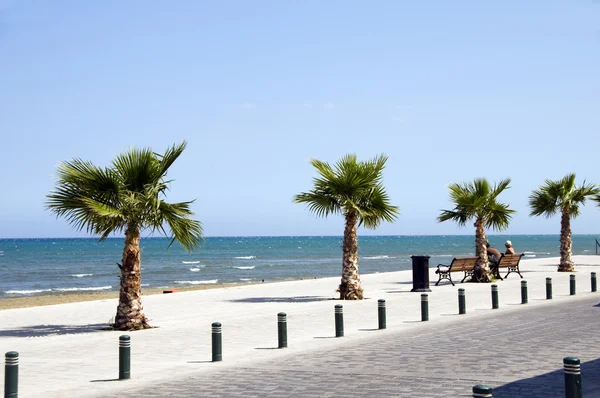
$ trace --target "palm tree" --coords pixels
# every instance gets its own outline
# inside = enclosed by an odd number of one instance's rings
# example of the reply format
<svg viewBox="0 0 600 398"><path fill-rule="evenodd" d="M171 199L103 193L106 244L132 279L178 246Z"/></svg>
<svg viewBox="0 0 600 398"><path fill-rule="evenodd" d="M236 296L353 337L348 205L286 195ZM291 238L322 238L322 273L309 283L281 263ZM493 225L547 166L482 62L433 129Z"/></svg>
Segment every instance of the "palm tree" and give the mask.
<svg viewBox="0 0 600 398"><path fill-rule="evenodd" d="M572 242L570 220L579 215L579 206L585 204L586 198L593 195L598 195L600 191L597 187L592 184L586 184L585 181L580 186L576 186L575 181L575 172L567 175L560 180L554 181L547 179L544 185L533 191L529 198L530 216L536 216L545 215L548 219L560 211L561 217L560 258L560 263L558 267L558 271L563 272L574 272L574 264L571 257L572 253Z"/></svg>
<svg viewBox="0 0 600 398"><path fill-rule="evenodd" d="M358 269L358 250L357 227L363 225L367 228L376 229L383 220L390 222L394 221L398 214L398 207L389 204L389 198L382 183L382 174L388 157L382 154L366 162L358 162L355 154L348 154L341 158L333 167L326 163L312 158L310 162L317 170L320 176L314 179L314 189L308 192L297 194L294 199L294 203L306 203L308 208L322 218L332 214L342 214L345 219L345 227L343 241L342 276L338 291L342 300L350 300L363 299L363 290L360 284L360 279Z"/></svg>
<svg viewBox="0 0 600 398"><path fill-rule="evenodd" d="M167 235L165 226L169 227L172 237L169 247L176 239L187 250L195 249L202 240L202 227L200 222L189 218L194 213L189 209L192 202L168 203L162 199L171 181L165 180L169 168L185 149L186 142L168 148L162 155L153 152L149 149L131 149L127 152L119 155L112 161L112 167L100 168L89 162L77 158L60 164L57 171L58 179L55 189L48 195L47 208L59 217L63 217L78 230L85 230L89 233L100 236L100 242L116 232L125 234L122 264L117 263L121 271L119 303L113 327L118 330L136 330L150 327L141 303L141 256L139 244L141 231L147 229Z"/></svg>
<svg viewBox="0 0 600 398"><path fill-rule="evenodd" d="M487 241L485 229L490 228L500 231L508 227L511 216L516 211L510 210L508 204L500 203L497 199L500 193L509 188L510 178L505 179L492 187L485 178L479 178L469 183L454 183L449 186L450 198L455 205L454 210L442 210L437 222L452 220L464 227L469 220L474 219L475 233L475 244L477 260L474 279L480 282L490 282L491 278L486 245Z"/></svg>

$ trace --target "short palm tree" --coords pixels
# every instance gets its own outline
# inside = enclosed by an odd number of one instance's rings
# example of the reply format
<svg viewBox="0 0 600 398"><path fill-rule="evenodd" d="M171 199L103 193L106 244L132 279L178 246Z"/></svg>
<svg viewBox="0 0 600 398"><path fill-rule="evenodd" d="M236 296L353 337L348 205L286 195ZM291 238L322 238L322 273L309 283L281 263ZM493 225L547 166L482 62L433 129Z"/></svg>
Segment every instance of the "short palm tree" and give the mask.
<svg viewBox="0 0 600 398"><path fill-rule="evenodd" d="M341 282L339 286L340 299L345 300L363 299L363 291L358 270L358 250L357 227L363 225L367 228L376 229L382 221L393 222L398 214L398 207L390 205L388 196L382 183L382 174L388 157L382 154L366 162L358 162L355 154L348 154L341 158L333 167L326 163L312 158L310 162L317 170L319 177L314 178L314 189L308 192L297 194L294 199L294 203L306 203L309 209L321 217L325 217L331 214L342 214L345 219L345 227L343 240L342 273Z"/></svg>
<svg viewBox="0 0 600 398"><path fill-rule="evenodd" d="M509 188L510 178L505 179L492 187L485 178L480 178L468 183L454 183L449 186L450 198L455 206L453 210L443 210L438 218L439 222L452 220L464 227L469 220L474 219L475 233L475 251L478 258L474 276L474 279L480 282L490 282L491 278L486 245L487 241L485 229L490 228L500 231L508 227L511 216L515 211L510 209L508 204L500 203L497 198L505 189Z"/></svg>
<svg viewBox="0 0 600 398"><path fill-rule="evenodd" d="M580 212L580 205L584 205L587 198L600 193L600 190L592 184L586 184L585 181L578 187L575 183L576 173L568 174L558 181L546 180L544 185L541 186L529 196L530 216L536 216L545 215L548 219L560 211L561 217L560 256L560 263L558 267L558 271L563 272L572 272L575 268L572 259L572 237L570 223L571 218L578 216Z"/></svg>
<svg viewBox="0 0 600 398"><path fill-rule="evenodd" d="M113 327L118 330L136 330L150 327L141 303L141 256L139 244L141 231L147 229L167 235L166 226L170 231L172 236L171 245L176 239L187 251L196 248L202 239L202 227L200 222L189 218L194 213L189 209L192 202L168 203L162 199L170 183L165 178L170 167L181 154L187 145L183 142L168 149L161 155L153 152L149 149L132 149L125 153L118 155L113 161L111 167L101 168L78 158L60 164L57 171L58 179L55 189L48 195L47 208L59 217L63 217L78 230L85 230L89 233L100 236L100 242L116 232L125 234L122 264L118 264L121 271L120 291L118 307Z"/></svg>

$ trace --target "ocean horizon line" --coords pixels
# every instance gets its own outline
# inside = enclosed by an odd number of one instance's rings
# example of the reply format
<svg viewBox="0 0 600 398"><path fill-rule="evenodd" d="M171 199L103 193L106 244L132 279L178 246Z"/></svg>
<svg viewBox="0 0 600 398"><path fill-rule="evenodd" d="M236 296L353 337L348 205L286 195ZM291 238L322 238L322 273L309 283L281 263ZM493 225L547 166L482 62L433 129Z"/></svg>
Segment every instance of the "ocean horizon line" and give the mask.
<svg viewBox="0 0 600 398"><path fill-rule="evenodd" d="M336 237L343 238L343 235L216 235L212 236L204 236L204 239L213 238L308 238L312 237L317 238ZM382 235L362 234L357 235L359 238L364 237L434 237L457 236L473 236L476 234L475 233L453 234L386 234ZM0 241L5 240L53 240L80 239L99 240L99 237L90 236L86 237L76 236L64 236L62 237L0 237ZM486 236L500 237L501 236L560 236L560 233L539 233L491 234L487 233ZM141 239L172 239L171 237L159 236L141 236ZM600 233L581 233L579 234L575 233L571 235L582 236L600 236ZM124 236L110 236L104 240L124 239Z"/></svg>

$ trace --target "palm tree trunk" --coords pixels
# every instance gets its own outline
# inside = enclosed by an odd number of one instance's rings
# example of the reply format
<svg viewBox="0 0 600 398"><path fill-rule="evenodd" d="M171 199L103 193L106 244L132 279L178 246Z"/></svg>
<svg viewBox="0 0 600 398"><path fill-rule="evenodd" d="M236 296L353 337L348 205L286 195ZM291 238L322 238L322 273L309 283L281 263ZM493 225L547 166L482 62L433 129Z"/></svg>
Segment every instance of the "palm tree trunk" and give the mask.
<svg viewBox="0 0 600 398"><path fill-rule="evenodd" d="M140 233L138 226L128 226L125 235L125 243L121 268L121 277L119 303L115 320L114 328L118 330L136 330L150 328L148 321L144 314L141 299L141 252L139 247Z"/></svg>
<svg viewBox="0 0 600 398"><path fill-rule="evenodd" d="M475 278L473 278L479 282L489 282L491 281L489 264L488 260L486 242L487 244L487 240L484 225L484 219L477 219L474 225L476 228L476 239L475 243L476 247L476 257L478 257L474 274Z"/></svg>
<svg viewBox="0 0 600 398"><path fill-rule="evenodd" d="M570 225L570 214L563 210L561 218L561 226L560 249L560 263L558 269L559 272L574 272L575 268L571 257L572 253L572 237Z"/></svg>
<svg viewBox="0 0 600 398"><path fill-rule="evenodd" d="M339 288L340 296L340 300L359 300L363 299L363 290L360 285L360 279L358 271L358 251L357 228L357 214L354 212L348 212L345 216L345 227L343 243L343 253L342 276Z"/></svg>

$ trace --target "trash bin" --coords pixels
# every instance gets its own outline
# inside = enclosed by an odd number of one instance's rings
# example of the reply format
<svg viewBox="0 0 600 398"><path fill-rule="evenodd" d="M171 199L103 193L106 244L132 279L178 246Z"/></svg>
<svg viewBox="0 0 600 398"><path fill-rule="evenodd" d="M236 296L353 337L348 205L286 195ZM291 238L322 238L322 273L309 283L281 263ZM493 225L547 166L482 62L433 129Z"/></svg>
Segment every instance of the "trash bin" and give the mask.
<svg viewBox="0 0 600 398"><path fill-rule="evenodd" d="M430 256L411 256L412 261L412 265L413 287L411 292L430 292L429 285L429 260Z"/></svg>

